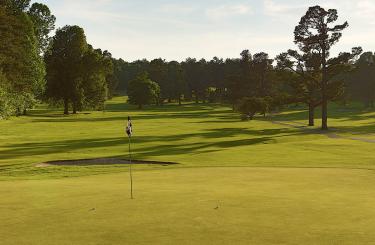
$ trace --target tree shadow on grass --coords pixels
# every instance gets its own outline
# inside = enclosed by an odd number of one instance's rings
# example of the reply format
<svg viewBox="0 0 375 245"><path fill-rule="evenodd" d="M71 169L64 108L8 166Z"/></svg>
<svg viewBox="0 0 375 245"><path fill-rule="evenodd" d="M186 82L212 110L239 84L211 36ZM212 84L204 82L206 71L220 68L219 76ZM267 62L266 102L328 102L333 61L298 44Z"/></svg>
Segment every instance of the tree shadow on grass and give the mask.
<svg viewBox="0 0 375 245"><path fill-rule="evenodd" d="M239 117L229 114L227 110L222 110L190 111L190 112L180 108L180 111L169 111L149 113L149 111L141 112L131 117L134 122L138 120L158 120L181 119L203 119L201 118L210 119L216 122L220 122L223 120L233 122L240 122ZM80 117L80 115L51 117L47 115L48 116L33 116L32 122L54 123L81 122L100 122L119 121L123 121L127 120L127 116L133 114L129 113L120 116L117 114L105 114L104 112L103 117Z"/></svg>
<svg viewBox="0 0 375 245"><path fill-rule="evenodd" d="M296 135L305 133L300 131L291 129L276 129L254 130L243 128L225 128L223 129L212 129L194 133L159 136L139 136L133 138L134 148L134 153L137 158L158 156L163 155L174 155L200 153L203 151L216 151L222 149L266 143L272 143L276 138L280 137ZM0 155L6 159L14 159L24 156L33 156L49 154L76 152L80 150L84 151L89 149L92 150L106 151L99 148L108 148L127 144L127 139L124 137L115 137L113 138L99 138L81 139L57 141L43 142L34 142L18 144L11 144L5 145L5 149L0 151ZM196 142L190 143L192 138L197 138ZM214 142L201 139L217 139ZM243 137L239 139L230 139L238 136ZM122 156L127 158L127 153Z"/></svg>
<svg viewBox="0 0 375 245"><path fill-rule="evenodd" d="M375 124L371 123L366 124L357 126L336 126L335 128L336 130L348 133L360 135L371 135L375 134Z"/></svg>
<svg viewBox="0 0 375 245"><path fill-rule="evenodd" d="M224 106L217 104L201 104L189 103L185 103L181 105L175 104L168 104L156 106L154 105L144 106L144 107L141 111L137 106L124 103L111 103L106 105L105 111L110 112L135 112L133 111L142 112L159 112L163 113L174 112L178 112L185 111L183 112L200 111L210 111L214 109L222 109Z"/></svg>
<svg viewBox="0 0 375 245"><path fill-rule="evenodd" d="M331 105L329 112L328 120L336 119L336 123L334 127L336 131L337 130L349 133L358 134L375 134L375 119L374 110L367 109L360 106L344 107L335 105ZM287 114L274 114L269 118L264 120L280 121L279 122L297 121L304 120L308 125L308 113L307 109L299 108L294 111L287 111ZM320 111L316 109L316 120L320 122ZM340 122L350 122L348 124L352 123L352 125L340 125Z"/></svg>
<svg viewBox="0 0 375 245"><path fill-rule="evenodd" d="M244 139L238 140L218 141L220 142L202 143L201 142L186 144L177 144L161 145L149 147L143 147L137 148L136 152L136 156L140 158L144 157L161 156L175 155L192 154L196 154L216 152L225 149L242 146L247 146L264 143L270 143L275 139L271 137L262 137L260 138Z"/></svg>
<svg viewBox="0 0 375 245"><path fill-rule="evenodd" d="M124 144L126 144L126 139L118 137L120 138L101 138L89 139L69 140L59 141L39 142L35 142L16 144L11 144L5 145L6 150L0 150L0 155L6 159L12 159L17 158L21 156L31 156L48 154L61 153L68 153L69 151L82 149L92 149L105 147L109 147Z"/></svg>

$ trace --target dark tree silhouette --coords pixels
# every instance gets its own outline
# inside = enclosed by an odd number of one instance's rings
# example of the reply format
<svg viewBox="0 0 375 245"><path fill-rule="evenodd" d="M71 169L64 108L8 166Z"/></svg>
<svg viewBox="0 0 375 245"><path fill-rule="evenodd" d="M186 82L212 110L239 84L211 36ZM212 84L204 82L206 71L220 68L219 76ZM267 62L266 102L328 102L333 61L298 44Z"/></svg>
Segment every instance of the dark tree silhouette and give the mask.
<svg viewBox="0 0 375 245"><path fill-rule="evenodd" d="M164 100L170 98L170 96L168 93L169 89L168 72L168 66L165 60L160 58L159 59L155 59L150 62L148 70L149 76L151 80L157 82L160 87L161 91L160 98L157 103L162 105Z"/></svg>
<svg viewBox="0 0 375 245"><path fill-rule="evenodd" d="M349 96L352 98L363 102L364 106L374 108L375 106L375 55L371 52L365 52L356 63L356 68L347 76L349 92Z"/></svg>
<svg viewBox="0 0 375 245"><path fill-rule="evenodd" d="M315 7L310 7L306 14L301 19L298 26L297 25L294 32L295 38L295 42L303 52L307 53L311 52L315 52L319 54L320 61L322 69L321 87L322 95L322 129L324 130L328 129L327 119L328 115L327 107L328 103L327 92L328 81L327 72L328 74L327 60L329 57L329 52L332 46L339 41L342 36L341 31L348 27L347 21L343 24L330 27L329 25L335 22L338 18L337 10L331 9L327 11L319 6L313 6Z"/></svg>
<svg viewBox="0 0 375 245"><path fill-rule="evenodd" d="M83 29L77 26L65 26L64 28L58 29L53 39L51 50L46 54L45 59L47 67L47 96L56 101L62 100L64 104L64 114L69 114L69 103L73 104L74 112L75 113L83 98L82 79L83 58L88 47Z"/></svg>
<svg viewBox="0 0 375 245"><path fill-rule="evenodd" d="M347 53L338 55L340 56L335 58L330 58L330 53L331 47L337 43L342 36L342 31L349 26L348 25L347 21L342 24L335 24L338 18L337 10L333 9L326 10L319 6L315 6L309 8L305 15L301 19L294 32L295 42L303 53L311 53L319 56L321 71L321 89L322 103L321 101L322 109L322 130L328 130L328 104L329 98L328 89L330 80L342 71L338 67L349 61L352 56L348 56ZM354 50L353 54L357 54L358 49Z"/></svg>
<svg viewBox="0 0 375 245"><path fill-rule="evenodd" d="M290 83L294 89L294 94L296 98L296 102L302 102L308 104L309 114L309 126L314 126L314 114L315 108L321 104L320 77L320 58L317 54L311 53L301 54L294 50L288 50L288 52L278 55L276 59L279 69L287 69L293 72L298 75L298 76L293 79Z"/></svg>

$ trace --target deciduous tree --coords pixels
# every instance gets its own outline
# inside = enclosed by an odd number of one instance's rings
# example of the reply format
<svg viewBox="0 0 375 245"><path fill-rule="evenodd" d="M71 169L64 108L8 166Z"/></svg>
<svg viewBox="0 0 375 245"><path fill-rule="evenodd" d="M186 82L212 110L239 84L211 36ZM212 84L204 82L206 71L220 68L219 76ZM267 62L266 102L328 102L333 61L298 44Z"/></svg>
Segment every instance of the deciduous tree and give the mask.
<svg viewBox="0 0 375 245"><path fill-rule="evenodd" d="M83 79L83 58L88 48L85 35L83 29L77 26L66 26L58 30L53 38L51 49L46 53L45 58L47 69L47 96L54 101L62 101L64 104L64 114L69 114L69 105L71 104L73 108L73 112L76 113L83 100L83 85L82 87Z"/></svg>
<svg viewBox="0 0 375 245"><path fill-rule="evenodd" d="M129 82L128 93L128 100L130 104L138 105L138 109L142 109L144 105L153 104L151 103L156 103L160 95L160 88L158 84L150 80L147 73L145 72L136 77L135 79Z"/></svg>
<svg viewBox="0 0 375 245"><path fill-rule="evenodd" d="M39 51L40 53L44 53L47 49L49 45L49 43L51 39L49 36L50 32L55 29L55 23L56 19L54 15L52 15L50 10L47 5L46 5L39 3L33 3L29 10L28 9L28 14L33 22L34 24L34 31L38 41L38 45Z"/></svg>

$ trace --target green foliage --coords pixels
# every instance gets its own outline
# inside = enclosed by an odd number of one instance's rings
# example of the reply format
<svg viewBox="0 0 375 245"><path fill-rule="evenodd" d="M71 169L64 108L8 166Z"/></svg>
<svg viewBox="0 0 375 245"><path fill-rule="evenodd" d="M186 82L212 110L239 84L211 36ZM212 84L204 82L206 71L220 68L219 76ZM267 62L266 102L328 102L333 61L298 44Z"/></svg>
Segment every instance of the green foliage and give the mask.
<svg viewBox="0 0 375 245"><path fill-rule="evenodd" d="M178 101L181 106L182 98L183 94L185 93L187 89L187 85L185 79L185 74L181 64L175 61L172 61L168 63L168 85L169 85L167 90L169 93L169 97L168 95L169 100L173 99Z"/></svg>
<svg viewBox="0 0 375 245"><path fill-rule="evenodd" d="M169 83L171 82L175 82L170 80L169 77L169 72L168 65L166 61L162 59L154 59L149 63L148 67L148 71L150 79L158 84L160 88L160 99L159 103L162 105L165 99L171 100L170 88L172 84Z"/></svg>
<svg viewBox="0 0 375 245"><path fill-rule="evenodd" d="M29 8L31 0L0 0L0 6L3 7L4 7L13 14L19 14L25 12Z"/></svg>
<svg viewBox="0 0 375 245"><path fill-rule="evenodd" d="M152 104L153 103L157 103L160 95L160 88L158 84L150 80L147 73L142 73L135 79L131 81L130 81L128 89L128 100L130 104L139 105L137 106L141 109L144 105Z"/></svg>
<svg viewBox="0 0 375 245"><path fill-rule="evenodd" d="M283 87L277 84L278 80L274 69L272 65L273 60L269 58L268 54L262 52L254 55L254 59L248 50L241 53L241 59L228 59L224 60L216 57L209 61L203 59L199 60L188 58L182 62L178 62L174 61L168 62L162 59L155 59L150 62L146 60L140 60L130 63L125 62L121 59L115 61L115 73L119 81L119 90L127 87L128 83L136 77L136 75L145 71L149 73L152 80L159 84L161 92L160 101L161 103L166 101L170 102L175 101L182 103L182 98L186 101L193 100L197 103L202 102L229 102L234 105L238 99L248 96L256 96L260 97L275 96L280 92L278 89Z"/></svg>
<svg viewBox="0 0 375 245"><path fill-rule="evenodd" d="M344 22L343 24L338 24L334 23L338 20L338 15L337 10L333 9L326 10L319 6L314 6L309 8L305 15L301 19L299 23L295 28L294 34L296 43L301 51L306 55L312 56L314 61L314 68L321 77L319 83L321 94L322 116L322 130L328 130L328 102L331 100L330 95L339 94L344 82L340 83L334 79L338 75L347 69L346 64L353 58L363 51L359 48L354 48L352 54L346 53L340 53L339 57L330 58L330 51L333 45L339 42L342 36L342 31L348 27L348 22Z"/></svg>
<svg viewBox="0 0 375 245"><path fill-rule="evenodd" d="M128 87L128 83L133 80L140 74L144 72L148 72L149 66L149 62L146 60L138 60L131 63L125 61L121 59L115 60L117 59L113 59L114 69L114 76L118 83L118 85L116 88L118 92L122 93L127 92ZM159 83L162 81L158 81Z"/></svg>
<svg viewBox="0 0 375 245"><path fill-rule="evenodd" d="M365 52L355 64L356 68L351 71L344 79L346 79L348 87L348 92L350 97L356 100L362 101L366 107L375 107L375 55L371 52Z"/></svg>
<svg viewBox="0 0 375 245"><path fill-rule="evenodd" d="M65 26L64 28L57 30L56 34L53 39L51 49L46 53L45 58L47 66L47 96L54 102L64 102L64 113L68 115L70 105L73 109L73 114L86 108L104 110L104 103L111 95L116 84L116 78L113 74L114 70L113 59L110 53L99 49L95 49L90 45L87 44L85 35L83 29L77 26Z"/></svg>
<svg viewBox="0 0 375 245"><path fill-rule="evenodd" d="M10 98L10 94L8 90L9 83L6 78L4 74L0 71L0 120L2 119L6 119L10 116L15 112L15 108L12 106Z"/></svg>
<svg viewBox="0 0 375 245"><path fill-rule="evenodd" d="M88 48L85 35L83 29L77 26L66 26L58 30L53 38L51 49L46 53L45 58L47 70L47 97L55 101L64 101L64 113L68 115L69 104L71 103L73 107L73 112L75 112L82 106L84 98L83 93L83 76L82 76L84 68L83 63L83 58Z"/></svg>
<svg viewBox="0 0 375 245"><path fill-rule="evenodd" d="M104 109L104 102L107 100L109 92L109 85L108 78L112 79L113 69L113 65L111 56L107 52L103 52L100 50L94 50L90 45L88 50L85 54L83 58L83 68L82 66L83 77L82 75L83 82L82 84L84 97L83 106L85 108L91 108L100 110Z"/></svg>
<svg viewBox="0 0 375 245"><path fill-rule="evenodd" d="M302 53L295 50L290 50L277 56L278 67L282 69L287 69L300 76L291 83L294 88L295 93L299 100L309 105L310 110L309 121L309 125L314 125L314 114L313 110L320 105L322 106L322 129L327 131L328 127L327 121L328 119L328 102L338 100L344 93L344 83L343 74L352 69L351 63L363 50L359 47L353 48L351 53L341 53L336 57L330 58L330 49L341 39L343 30L348 27L348 23L338 24L334 24L338 19L337 10L333 9L326 10L317 5L309 8L305 15L301 19L299 23L295 28L294 35L295 42Z"/></svg>
<svg viewBox="0 0 375 245"><path fill-rule="evenodd" d="M38 40L38 48L40 53L45 53L49 45L50 41L49 33L55 28L55 23L56 19L54 15L52 15L49 9L46 5L39 3L33 3L29 10L28 9L28 14L33 22L34 24L34 31L36 36Z"/></svg>
<svg viewBox="0 0 375 245"><path fill-rule="evenodd" d="M266 98L258 97L244 97L238 101L236 108L242 115L242 119L246 120L247 119L248 119L252 120L257 113L264 114L268 112L270 108L272 101L271 103L271 98L267 97Z"/></svg>
<svg viewBox="0 0 375 245"><path fill-rule="evenodd" d="M27 14L23 12L23 5L28 6L25 1L24 5L19 2L9 1L22 8L17 11L12 11L15 9L8 7L0 6L0 41L2 44L0 47L0 62L3 75L8 82L5 91L11 95L12 101L6 104L12 104L16 109L17 114L23 113L35 104L35 98L39 97L43 94L45 83L44 77L45 73L45 69L43 61L39 55L36 36L35 36L33 23Z"/></svg>

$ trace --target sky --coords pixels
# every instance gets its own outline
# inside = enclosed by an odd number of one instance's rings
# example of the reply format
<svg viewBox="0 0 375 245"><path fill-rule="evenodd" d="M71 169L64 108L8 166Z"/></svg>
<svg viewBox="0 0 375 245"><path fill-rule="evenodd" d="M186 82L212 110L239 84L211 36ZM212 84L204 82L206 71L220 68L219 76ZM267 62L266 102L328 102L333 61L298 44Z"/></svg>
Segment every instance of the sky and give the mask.
<svg viewBox="0 0 375 245"><path fill-rule="evenodd" d="M352 47L361 46L366 51L375 51L375 0L147 0L37 0L49 6L57 19L56 26L61 27L65 25L78 25L84 28L88 42L96 48L107 50L116 58L121 58L127 61L132 61L145 58L149 60L156 58L181 61L189 57L210 59L216 56L222 58L237 58L242 50L248 49L253 54L259 52L267 52L272 57L291 48L297 48L293 42L293 32L300 19L306 12L309 6L319 5L325 8L334 8L338 10L339 18L338 23L349 21L349 27L344 31L342 40L332 49L332 54L336 54L342 51L350 51Z"/></svg>

